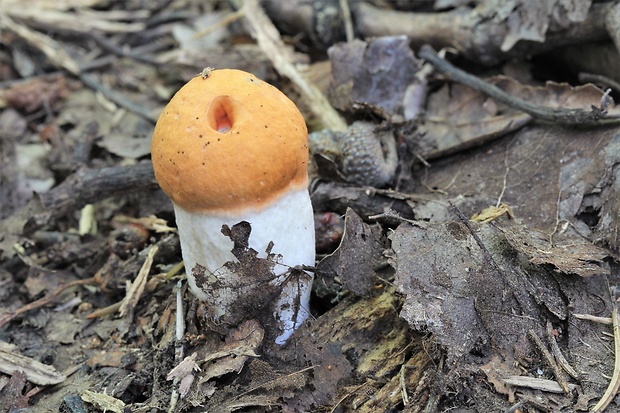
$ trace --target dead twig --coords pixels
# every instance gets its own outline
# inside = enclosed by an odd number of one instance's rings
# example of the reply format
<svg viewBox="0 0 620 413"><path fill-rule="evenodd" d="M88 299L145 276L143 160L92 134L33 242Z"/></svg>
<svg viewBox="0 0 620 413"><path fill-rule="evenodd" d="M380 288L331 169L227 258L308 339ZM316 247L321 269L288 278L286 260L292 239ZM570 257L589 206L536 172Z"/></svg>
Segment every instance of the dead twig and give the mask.
<svg viewBox="0 0 620 413"><path fill-rule="evenodd" d="M92 312L86 316L86 319L91 319L98 318L117 313L120 308L122 304L122 300L118 302L103 308L96 310Z"/></svg>
<svg viewBox="0 0 620 413"><path fill-rule="evenodd" d="M105 411L110 411L115 413L119 413L125 411L125 403L117 398L111 396L104 393L98 393L87 390L85 390L80 396L82 400L95 406L99 409Z"/></svg>
<svg viewBox="0 0 620 413"><path fill-rule="evenodd" d="M330 413L334 413L339 407L346 399L357 395L359 390L366 386L369 386L368 380L356 386L351 389L336 402L330 411Z"/></svg>
<svg viewBox="0 0 620 413"><path fill-rule="evenodd" d="M547 320L546 329L547 341L548 341L556 361L561 368L565 371L573 378L577 380L579 379L579 375L574 369L568 362L561 351L554 336L551 322Z"/></svg>
<svg viewBox="0 0 620 413"><path fill-rule="evenodd" d="M522 111L538 119L558 124L569 125L591 126L612 125L620 123L620 116L608 116L604 108L592 107L590 111L579 109L567 109L538 106L518 97L514 96L491 84L456 67L446 60L439 57L430 46L424 44L418 53L419 57L423 58L435 66L435 68L452 80L463 84L483 93L504 104Z"/></svg>
<svg viewBox="0 0 620 413"><path fill-rule="evenodd" d="M495 65L512 58L521 58L539 54L571 44L583 44L604 39L609 31L604 24L613 2L595 2L588 9L587 16L568 25L551 25L544 37L544 41L536 42L520 42L510 45L505 44L510 18L507 13L499 22L497 8L490 8L487 12L475 7L457 7L450 11L428 13L417 11L406 12L376 5L369 1L354 2L354 20L356 24L356 31L363 38L393 35L395 31L408 37L414 48L427 43L438 49L445 47L458 47L460 52L469 59L488 66Z"/></svg>
<svg viewBox="0 0 620 413"><path fill-rule="evenodd" d="M354 31L352 19L351 10L349 6L349 0L339 0L339 4L342 16L344 22L346 41L351 42L354 38Z"/></svg>
<svg viewBox="0 0 620 413"><path fill-rule="evenodd" d="M137 115L154 123L157 121L159 114L130 100L122 94L98 82L93 75L83 74L78 74L79 79L87 86L92 89L99 92L109 100L118 105L136 114Z"/></svg>
<svg viewBox="0 0 620 413"><path fill-rule="evenodd" d="M504 413L513 413L517 411L520 411L521 407L525 404L525 401L522 400L517 403L504 411Z"/></svg>
<svg viewBox="0 0 620 413"><path fill-rule="evenodd" d="M42 52L51 62L60 67L75 75L79 74L79 65L70 57L59 43L47 36L18 23L4 13L0 13L0 25L21 38L29 44Z"/></svg>
<svg viewBox="0 0 620 413"><path fill-rule="evenodd" d="M88 33L89 36L103 49L117 56L128 57L137 61L149 64L156 65L156 66L161 64L155 57L144 54L139 50L147 48L152 51L154 49L159 49L166 46L163 44L155 43L146 45L138 48L131 48L120 46L116 44L108 38L96 33Z"/></svg>
<svg viewBox="0 0 620 413"><path fill-rule="evenodd" d="M567 393L570 391L567 380L563 372L559 367L554 358L537 334L532 330L528 330L528 336L535 345L539 351L544 357L547 362L552 369L555 377L558 383L565 393Z"/></svg>
<svg viewBox="0 0 620 413"><path fill-rule="evenodd" d="M614 323L613 322L612 318L608 317L600 317L587 314L573 314L574 317L578 319L586 320L595 322L608 325L612 325Z"/></svg>
<svg viewBox="0 0 620 413"><path fill-rule="evenodd" d="M35 48L39 50L55 65L66 70L70 73L78 77L84 84L93 89L100 92L107 98L122 107L144 118L153 122L157 121L157 115L124 97L121 93L115 91L101 84L91 75L83 74L80 64L69 56L62 45L53 39L22 24L16 22L6 14L0 12L0 27L4 27L18 36ZM114 46L106 39L101 36L91 34L91 37L109 48ZM158 64L155 60L144 56L132 54L130 56L135 59L148 62L152 64ZM123 49L114 47L114 51L118 51ZM121 55L127 55L127 53L120 52ZM79 23L85 26L83 22Z"/></svg>
<svg viewBox="0 0 620 413"><path fill-rule="evenodd" d="M185 327L183 305L183 289L181 280L178 280L176 287L176 317L175 340L175 369L180 366L184 358L184 345ZM183 397L186 391L180 388L180 383L182 383L185 375L192 375L193 367L191 371L181 377L177 376L173 378L173 387L170 398L169 407L169 412L173 412L175 410L179 397ZM166 379L170 380L171 371ZM193 375L189 380L193 383ZM196 352L192 356L196 357ZM198 368L196 363L196 368Z"/></svg>
<svg viewBox="0 0 620 413"><path fill-rule="evenodd" d="M211 25L195 33L192 37L193 39L197 39L201 37L205 36L215 31L227 26L243 17L244 15L243 10L237 10L225 16L220 20L214 24Z"/></svg>
<svg viewBox="0 0 620 413"><path fill-rule="evenodd" d="M262 388L268 388L275 383L281 382L295 376L316 368L318 366L310 366L290 373L285 375L279 376L276 378L260 384L241 393L236 396L234 400L241 400L242 397Z"/></svg>
<svg viewBox="0 0 620 413"><path fill-rule="evenodd" d="M125 22L119 20L133 20L146 18L148 14L136 12L120 11L122 12L114 11L115 15L104 12L97 12L91 9L91 12L79 11L69 13L62 11L56 11L47 9L43 12L40 8L34 7L9 7L6 11L12 18L36 28L44 31L49 30L57 30L68 31L81 34L94 31L110 33L136 33L144 30L146 26L144 22Z"/></svg>
<svg viewBox="0 0 620 413"><path fill-rule="evenodd" d="M24 234L29 234L49 223L52 219L66 214L73 210L80 209L87 204L96 202L112 195L121 194L140 189L155 189L157 186L151 162L143 162L135 165L125 166L117 166L102 168L80 168L59 185L48 192L42 194L25 207L24 211L18 210L14 215L0 222L0 230L3 225L3 221L27 218ZM40 205L43 211L35 206ZM19 217L22 213L25 217ZM33 210L37 211L28 213Z"/></svg>
<svg viewBox="0 0 620 413"><path fill-rule="evenodd" d="M154 257L158 250L159 249L157 245L151 246L144 262L133 283L128 287L126 295L121 304L119 311L121 316L130 315L129 318L132 318L134 309L143 293L146 285L146 281L152 265Z"/></svg>
<svg viewBox="0 0 620 413"><path fill-rule="evenodd" d="M59 372L52 366L44 364L32 358L19 354L19 348L12 344L0 340L0 371L9 375L13 375L17 371L23 372L28 380L33 383L40 385L51 385L63 382L67 376Z"/></svg>
<svg viewBox="0 0 620 413"><path fill-rule="evenodd" d="M620 82L615 81L615 80L603 75L592 73L579 73L578 76L579 81L583 83L596 83L600 85L604 85L615 90L616 91L620 91Z"/></svg>
<svg viewBox="0 0 620 413"><path fill-rule="evenodd" d="M291 52L283 42L277 29L265 13L256 0L245 0L243 7L244 17L251 33L260 47L272 62L279 74L288 78L307 103L313 113L325 128L335 131L344 131L347 126L344 120L331 105L322 92L313 84L306 79L295 67L292 62Z"/></svg>
<svg viewBox="0 0 620 413"><path fill-rule="evenodd" d="M69 288L80 285L87 285L96 284L98 281L97 275L90 278L77 280L61 285L41 298L26 305L14 311L10 311L0 316L0 328L17 317L29 311L54 303L55 301L62 292Z"/></svg>

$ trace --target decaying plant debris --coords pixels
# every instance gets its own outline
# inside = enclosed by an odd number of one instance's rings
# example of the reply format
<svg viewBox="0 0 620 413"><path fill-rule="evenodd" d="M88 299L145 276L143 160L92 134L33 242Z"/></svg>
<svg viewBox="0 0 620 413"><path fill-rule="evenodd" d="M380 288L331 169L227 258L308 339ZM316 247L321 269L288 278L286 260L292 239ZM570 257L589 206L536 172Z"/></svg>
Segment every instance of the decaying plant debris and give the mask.
<svg viewBox="0 0 620 413"><path fill-rule="evenodd" d="M619 410L616 394L620 385L620 333L618 305L620 233L620 121L612 98L618 98L620 4L615 1L547 1L535 6L524 0L399 2L251 0L227 2L52 0L3 0L0 21L0 412L68 411L73 412L260 412L605 411ZM319 260L314 268L313 317L281 348L265 338L270 326L248 302L248 319L237 326L217 325L205 317L205 304L193 299L184 282L172 207L155 182L149 156L150 139L157 114L179 86L206 67L244 69L275 84L298 104L314 134L311 193L317 221ZM236 251L254 271L274 265L269 259L259 259L247 246ZM359 163L359 147L378 147L376 162ZM382 169L380 181L372 169L397 153L398 168ZM344 136L341 144L320 144L325 136ZM369 126L348 135L357 120Z"/></svg>

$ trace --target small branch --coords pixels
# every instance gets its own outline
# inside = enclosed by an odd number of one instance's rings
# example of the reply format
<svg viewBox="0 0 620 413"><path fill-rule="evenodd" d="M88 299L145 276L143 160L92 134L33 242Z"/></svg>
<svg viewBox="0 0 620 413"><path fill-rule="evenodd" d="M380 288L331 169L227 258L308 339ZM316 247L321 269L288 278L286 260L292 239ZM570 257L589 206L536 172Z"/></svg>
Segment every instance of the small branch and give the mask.
<svg viewBox="0 0 620 413"><path fill-rule="evenodd" d="M578 319L591 321L599 323L608 325L612 325L613 323L612 319L609 317L600 317L587 314L573 314L574 317Z"/></svg>
<svg viewBox="0 0 620 413"><path fill-rule="evenodd" d="M476 77L454 66L446 60L439 57L433 49L427 45L423 45L419 52L418 56L425 59L432 64L441 72L452 80L461 83L485 94L502 103L522 111L538 119L554 123L566 125L598 126L603 125L612 125L620 123L620 116L607 116L605 110L593 106L591 111L587 111L582 109L564 109L547 107L534 105L523 99L509 94L503 90Z"/></svg>
<svg viewBox="0 0 620 413"><path fill-rule="evenodd" d="M176 316L175 339L175 366L179 366L184 357L184 341L185 329L183 305L183 289L181 280L178 280L176 286ZM181 380L179 377L175 377L173 381L173 389L171 395L169 406L169 412L174 411L178 402L179 396L179 384Z"/></svg>
<svg viewBox="0 0 620 413"><path fill-rule="evenodd" d="M547 362L552 369L558 383L565 393L569 393L570 390L568 384L567 380L564 374L555 361L554 357L549 351L542 341L538 336L533 330L529 330L528 335L531 340L535 345L539 351L544 357Z"/></svg>
<svg viewBox="0 0 620 413"><path fill-rule="evenodd" d="M85 204L94 203L113 195L125 193L139 189L153 189L157 187L151 162L143 162L135 165L107 167L98 169L80 168L59 185L48 192L38 195L45 212L32 215L27 223L25 231L30 233L48 223L50 219L63 215L73 210L82 208Z"/></svg>
<svg viewBox="0 0 620 413"><path fill-rule="evenodd" d="M125 298L122 301L119 311L121 317L130 314L129 319L133 319L133 311L144 291L146 284L148 275L151 269L154 257L158 250L158 246L153 244L150 248L146 258L138 274L132 284L127 290Z"/></svg>
<svg viewBox="0 0 620 413"><path fill-rule="evenodd" d="M15 345L4 341L0 341L0 371L8 375L13 375L17 372L22 372L30 382L40 385L52 385L61 383L67 379L66 375L60 373L52 366L44 364L32 358L20 354L20 349ZM19 409L8 409L11 411L16 411ZM7 393L3 393L5 398ZM8 407L5 403L4 408Z"/></svg>
<svg viewBox="0 0 620 413"><path fill-rule="evenodd" d="M302 76L292 63L291 52L283 42L277 29L265 13L256 0L245 0L243 7L244 17L254 38L259 46L272 62L274 67L279 74L286 77L292 82L296 89L307 102L313 113L325 128L336 131L346 131L346 122L331 105L325 96L317 87Z"/></svg>
<svg viewBox="0 0 620 413"><path fill-rule="evenodd" d="M122 301L118 301L120 302L115 303L103 308L96 310L92 312L86 316L86 319L90 319L99 318L117 313L120 308L122 304Z"/></svg>
<svg viewBox="0 0 620 413"><path fill-rule="evenodd" d="M237 10L225 16L220 20L214 24L211 25L195 33L192 37L192 39L197 39L207 35L215 31L225 27L242 18L244 14L242 10Z"/></svg>
<svg viewBox="0 0 620 413"><path fill-rule="evenodd" d="M141 117L154 123L157 122L158 114L154 114L152 110L145 108L139 104L130 100L122 94L98 82L93 75L83 74L78 74L79 79L88 87L103 94L106 98L118 105Z"/></svg>
<svg viewBox="0 0 620 413"><path fill-rule="evenodd" d="M48 225L55 219L83 207L87 204L92 204L111 196L124 194L134 191L146 191L158 188L153 171L152 163L145 161L135 165L98 168L80 168L56 187L45 193L38 194L25 205L17 209L9 216L0 221L0 234L4 234L4 239L0 236L0 250L4 250L4 254L14 254L12 245L18 242L22 236L28 237L38 230Z"/></svg>
<svg viewBox="0 0 620 413"><path fill-rule="evenodd" d="M0 26L9 30L35 48L39 50L54 64L62 68L75 75L79 73L79 65L69 56L60 43L43 34L33 30L23 25L17 23L6 14L0 12Z"/></svg>
<svg viewBox="0 0 620 413"><path fill-rule="evenodd" d="M578 74L578 78L580 82L585 83L596 83L600 85L604 85L613 89L616 91L620 91L620 83L615 80L603 75L592 73L587 73L583 72Z"/></svg>
<svg viewBox="0 0 620 413"><path fill-rule="evenodd" d="M18 36L28 43L42 52L53 64L66 70L70 73L78 77L84 84L93 89L101 92L104 96L118 105L152 122L156 122L158 117L140 105L129 100L120 93L113 90L97 82L93 76L82 73L80 65L68 54L60 43L43 34L16 22L7 15L0 12L0 27L4 27ZM101 44L105 44L109 48L114 46L103 37L94 34L90 36ZM140 60L145 61L148 59L140 56L131 55L131 57ZM148 62L154 64L158 62L151 59Z"/></svg>
<svg viewBox="0 0 620 413"><path fill-rule="evenodd" d="M572 377L577 380L579 379L579 375L568 362L562 353L553 334L552 326L550 321L547 321L546 328L547 341L548 341L556 361L559 365L565 371Z"/></svg>
<svg viewBox="0 0 620 413"><path fill-rule="evenodd" d="M67 289L75 286L97 284L97 277L92 277L90 278L77 280L61 285L41 298L26 305L14 311L10 311L5 313L0 316L0 328L20 315L32 310L37 309L55 302L55 301L61 293Z"/></svg>
<svg viewBox="0 0 620 413"><path fill-rule="evenodd" d="M116 44L108 38L93 32L88 34L102 49L106 50L116 56L127 57L135 60L141 62L154 65L160 65L161 63L154 57L138 53L136 49L130 49ZM153 44L149 44L148 47L153 47Z"/></svg>

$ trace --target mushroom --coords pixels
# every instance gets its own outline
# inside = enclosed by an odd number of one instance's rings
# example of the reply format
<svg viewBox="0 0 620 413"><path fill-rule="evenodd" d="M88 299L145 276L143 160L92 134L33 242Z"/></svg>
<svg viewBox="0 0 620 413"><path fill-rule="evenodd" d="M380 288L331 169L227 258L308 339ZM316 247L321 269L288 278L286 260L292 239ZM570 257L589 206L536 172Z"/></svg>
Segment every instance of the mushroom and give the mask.
<svg viewBox="0 0 620 413"><path fill-rule="evenodd" d="M275 326L275 343L283 345L293 332L309 316L309 299L313 278L300 267L315 264L315 246L313 213L308 190L308 133L304 119L294 103L276 88L251 74L238 70L224 69L210 71L192 79L177 92L161 113L153 133L151 151L156 180L173 203L187 278L192 292L197 298L206 302L208 312L215 322L236 325L251 316L252 311L265 314L265 307L272 307L268 315ZM239 229L246 225L245 238Z"/></svg>

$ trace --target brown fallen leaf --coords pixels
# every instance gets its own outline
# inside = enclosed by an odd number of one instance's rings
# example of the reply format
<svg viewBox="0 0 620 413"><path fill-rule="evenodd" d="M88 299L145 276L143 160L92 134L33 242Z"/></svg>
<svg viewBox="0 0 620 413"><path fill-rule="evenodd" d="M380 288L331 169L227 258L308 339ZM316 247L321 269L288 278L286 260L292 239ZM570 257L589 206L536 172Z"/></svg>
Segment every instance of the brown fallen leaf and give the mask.
<svg viewBox="0 0 620 413"><path fill-rule="evenodd" d="M387 245L380 226L366 224L350 207L345 214L344 233L340 244L336 251L323 259L318 266L318 271L322 278L321 282L326 283L333 279L338 278L344 288L358 295L364 295L369 293L373 287L375 271L382 261L387 260L381 255Z"/></svg>
<svg viewBox="0 0 620 413"><path fill-rule="evenodd" d="M264 336L264 330L260 324L255 320L249 320L244 322L237 328L231 331L227 338L227 342L221 346L219 350L203 356L197 363L202 366L203 371L200 376L200 384L215 378L232 372L239 373L247 361L251 357L259 357L256 351L262 343Z"/></svg>
<svg viewBox="0 0 620 413"><path fill-rule="evenodd" d="M566 274L574 274L584 277L600 275L610 276L610 267L604 260L610 257L610 253L604 249L595 245L584 238L573 236L569 238L564 237L557 243L552 244L549 234L527 227L515 221L507 222L501 223L498 227L515 250L525 255L531 264L542 265L551 265L556 271Z"/></svg>

